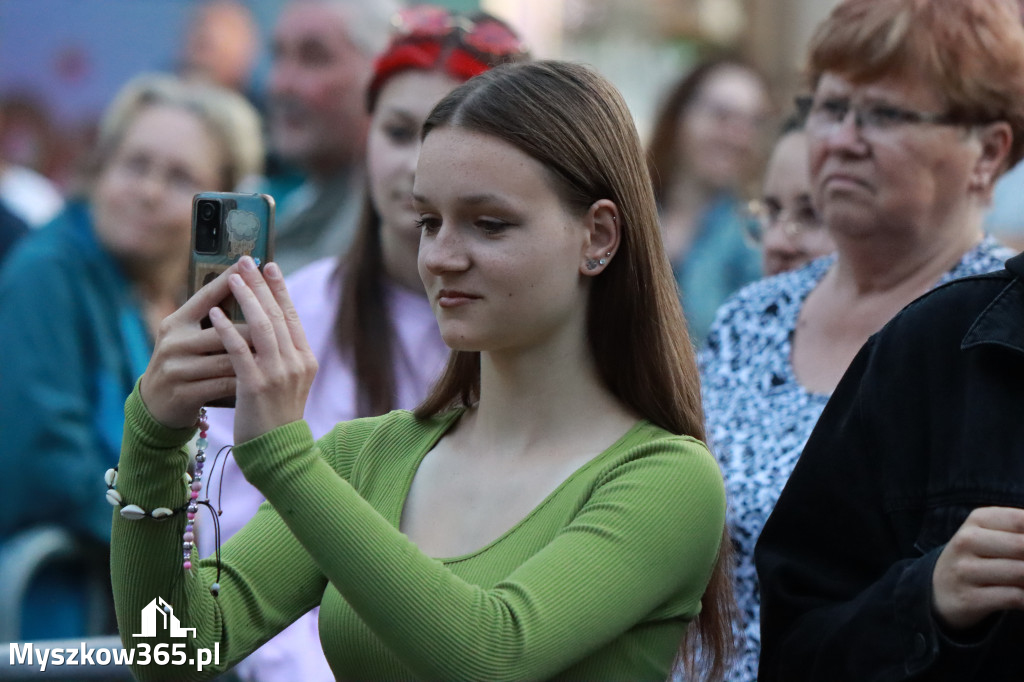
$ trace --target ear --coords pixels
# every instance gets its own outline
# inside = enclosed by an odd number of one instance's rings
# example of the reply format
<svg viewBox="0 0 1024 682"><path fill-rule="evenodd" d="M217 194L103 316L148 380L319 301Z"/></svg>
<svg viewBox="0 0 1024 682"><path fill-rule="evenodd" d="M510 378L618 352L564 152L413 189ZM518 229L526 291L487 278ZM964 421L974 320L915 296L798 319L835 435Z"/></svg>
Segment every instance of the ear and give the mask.
<svg viewBox="0 0 1024 682"><path fill-rule="evenodd" d="M586 234L581 255L580 273L587 276L596 276L606 268L613 258L619 246L621 229L619 211L615 203L607 199L600 199L590 206L583 219Z"/></svg>
<svg viewBox="0 0 1024 682"><path fill-rule="evenodd" d="M990 198L997 177L1006 169L1007 159L1012 142L1013 134L1009 124L1005 120L974 127L973 134L980 146L980 154L970 175L968 188L986 199Z"/></svg>

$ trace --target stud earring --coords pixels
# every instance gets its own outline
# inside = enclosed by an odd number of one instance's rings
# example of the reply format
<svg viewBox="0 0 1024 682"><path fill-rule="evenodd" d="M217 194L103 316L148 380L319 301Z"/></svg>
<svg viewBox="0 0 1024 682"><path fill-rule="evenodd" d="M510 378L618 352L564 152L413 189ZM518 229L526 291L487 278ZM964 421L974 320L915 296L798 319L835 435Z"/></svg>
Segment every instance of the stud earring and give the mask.
<svg viewBox="0 0 1024 682"><path fill-rule="evenodd" d="M593 270L597 268L599 264L599 262L593 259L588 258L585 263L587 270ZM600 265L604 263L603 258L600 262Z"/></svg>

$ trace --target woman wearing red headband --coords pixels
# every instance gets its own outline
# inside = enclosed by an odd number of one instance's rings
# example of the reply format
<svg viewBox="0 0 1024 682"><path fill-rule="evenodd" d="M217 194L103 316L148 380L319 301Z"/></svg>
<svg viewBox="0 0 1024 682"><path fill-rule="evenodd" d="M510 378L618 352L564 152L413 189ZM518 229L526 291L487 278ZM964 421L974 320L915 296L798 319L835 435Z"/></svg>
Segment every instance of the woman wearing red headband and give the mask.
<svg viewBox="0 0 1024 682"><path fill-rule="evenodd" d="M439 7L421 5L404 10L394 18L395 33L387 49L377 59L367 99L371 120L367 146L368 188L353 244L342 258L327 257L288 276L288 287L320 366L303 415L318 438L339 422L411 408L420 402L443 366L449 352L441 337L416 267L419 232L411 202L413 176L420 145L420 127L434 104L460 83L502 62L524 60L527 51L510 27L488 14L459 15ZM267 682L335 680L322 653L318 631L318 609L312 610L238 666L242 679ZM218 468L208 495L216 502L221 487L220 540L225 540L243 527L264 500L263 495L245 479L232 458L224 463L222 486ZM214 453L232 441L234 409L210 409L209 452ZM205 557L215 552L214 530L204 524L199 547Z"/></svg>

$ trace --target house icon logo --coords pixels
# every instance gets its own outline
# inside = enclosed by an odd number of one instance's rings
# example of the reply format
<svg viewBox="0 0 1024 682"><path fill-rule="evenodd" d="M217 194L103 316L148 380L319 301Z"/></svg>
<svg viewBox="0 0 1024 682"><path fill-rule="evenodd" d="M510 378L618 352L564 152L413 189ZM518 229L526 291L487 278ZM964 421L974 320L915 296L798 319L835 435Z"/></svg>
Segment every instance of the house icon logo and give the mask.
<svg viewBox="0 0 1024 682"><path fill-rule="evenodd" d="M142 632L132 636L137 637L157 637L158 621L162 621L162 629L168 631L171 637L196 637L196 628L185 628L181 627L179 620L173 613L173 607L161 597L156 597L142 611Z"/></svg>

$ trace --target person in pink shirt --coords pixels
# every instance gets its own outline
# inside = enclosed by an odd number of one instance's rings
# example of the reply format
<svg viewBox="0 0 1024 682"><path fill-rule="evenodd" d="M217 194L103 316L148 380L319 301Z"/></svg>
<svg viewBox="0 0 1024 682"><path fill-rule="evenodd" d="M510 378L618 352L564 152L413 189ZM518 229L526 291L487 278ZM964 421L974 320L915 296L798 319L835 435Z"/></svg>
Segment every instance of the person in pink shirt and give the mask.
<svg viewBox="0 0 1024 682"><path fill-rule="evenodd" d="M368 186L355 239L347 254L315 261L291 275L286 283L319 366L303 415L317 439L342 421L416 407L444 367L449 351L441 337L416 266L420 234L412 201L413 178L419 152L421 125L435 104L462 82L498 64L528 58L521 40L506 24L483 12L465 16L426 4L403 10L394 20L395 33L387 49L377 58L366 101L372 118L367 143ZM241 679L263 682L300 679L309 682L334 680L319 641L315 608L250 656L235 670ZM242 528L264 500L260 492L246 481L232 458L222 456L205 480L210 487L201 494L220 510L220 543ZM215 453L232 442L234 409L210 408L208 453ZM197 537L202 556L216 552L214 528L208 517L200 515L202 532Z"/></svg>

